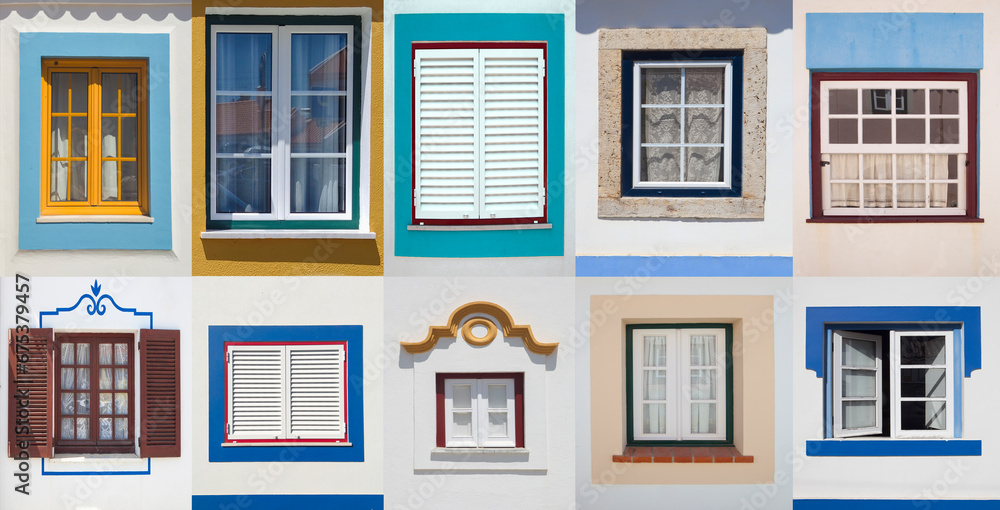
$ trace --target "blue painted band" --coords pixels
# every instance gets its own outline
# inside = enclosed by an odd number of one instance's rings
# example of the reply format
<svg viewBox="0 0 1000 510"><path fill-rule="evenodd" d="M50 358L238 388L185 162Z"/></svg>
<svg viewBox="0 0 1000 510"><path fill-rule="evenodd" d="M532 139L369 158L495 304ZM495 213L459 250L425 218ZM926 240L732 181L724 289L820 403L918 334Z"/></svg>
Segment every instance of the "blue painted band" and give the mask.
<svg viewBox="0 0 1000 510"><path fill-rule="evenodd" d="M57 471L46 471L45 463L45 459L41 458L41 474L44 476L87 476L91 475L106 476L151 475L151 459L147 458L147 465L145 471L73 471L69 472ZM99 458L94 460L99 462Z"/></svg>
<svg viewBox="0 0 1000 510"><path fill-rule="evenodd" d="M248 508L255 510L291 510L314 509L360 510L379 510L384 508L384 497L380 495L311 494L307 495L274 494L249 494L245 495L192 495L192 510L236 510Z"/></svg>
<svg viewBox="0 0 1000 510"><path fill-rule="evenodd" d="M919 457L936 456L982 456L982 440L956 439L928 440L904 439L889 439L883 440L861 439L852 439L840 440L827 439L823 440L806 440L806 456L833 457L906 457L915 456Z"/></svg>
<svg viewBox="0 0 1000 510"><path fill-rule="evenodd" d="M19 35L20 60L19 91L20 96L19 151L18 247L23 250L74 249L125 249L168 250L172 248L170 112L170 36L166 34L64 33L26 32ZM51 57L70 58L138 58L148 60L148 150L149 213L154 223L35 223L41 211L41 119L42 59Z"/></svg>
<svg viewBox="0 0 1000 510"><path fill-rule="evenodd" d="M792 258L777 256L577 256L576 261L576 276L581 277L647 276L680 277L792 277Z"/></svg>
<svg viewBox="0 0 1000 510"><path fill-rule="evenodd" d="M870 499L866 500L858 499L798 499L793 501L793 510L842 510L846 508L853 510L913 510L918 507L927 510L994 510L1000 507L1000 500L902 500Z"/></svg>
<svg viewBox="0 0 1000 510"><path fill-rule="evenodd" d="M806 13L806 64L809 69L840 70L845 69L926 70L978 70L983 68L983 15L979 13Z"/></svg>

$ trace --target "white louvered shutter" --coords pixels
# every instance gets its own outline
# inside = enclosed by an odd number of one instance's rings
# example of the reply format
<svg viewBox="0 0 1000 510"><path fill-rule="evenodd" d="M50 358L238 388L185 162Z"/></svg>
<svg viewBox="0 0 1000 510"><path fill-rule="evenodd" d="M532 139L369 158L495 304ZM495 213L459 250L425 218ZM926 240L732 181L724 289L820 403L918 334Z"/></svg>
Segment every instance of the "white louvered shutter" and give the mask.
<svg viewBox="0 0 1000 510"><path fill-rule="evenodd" d="M227 439L237 440L244 439L278 439L284 436L284 416L285 347L266 345L259 346L236 345L227 347L229 394L228 432Z"/></svg>
<svg viewBox="0 0 1000 510"><path fill-rule="evenodd" d="M482 140L480 157L482 181L480 192L480 219L542 217L545 194L544 177L545 132L544 119L545 108L543 51L539 49L480 49L482 91L481 112Z"/></svg>
<svg viewBox="0 0 1000 510"><path fill-rule="evenodd" d="M478 50L471 49L416 50L414 63L415 111L415 174L414 193L415 215L416 219L478 219L479 160L478 118L480 91L478 72Z"/></svg>
<svg viewBox="0 0 1000 510"><path fill-rule="evenodd" d="M289 363L288 378L289 396L288 401L288 439L346 439L345 404L344 400L345 378L345 349L343 345L290 345L286 348Z"/></svg>

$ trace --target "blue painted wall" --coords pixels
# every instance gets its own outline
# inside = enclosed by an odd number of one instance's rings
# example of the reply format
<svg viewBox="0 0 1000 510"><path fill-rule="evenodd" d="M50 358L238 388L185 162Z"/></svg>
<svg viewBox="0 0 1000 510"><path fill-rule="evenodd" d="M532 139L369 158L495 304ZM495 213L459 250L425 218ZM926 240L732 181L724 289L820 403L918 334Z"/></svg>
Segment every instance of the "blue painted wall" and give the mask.
<svg viewBox="0 0 1000 510"><path fill-rule="evenodd" d="M355 510L377 510L383 508L383 495L327 495L323 494L305 495L289 495L251 494L249 495L232 495L192 496L192 510L237 510L241 509L264 510L294 510L317 509Z"/></svg>
<svg viewBox="0 0 1000 510"><path fill-rule="evenodd" d="M792 277L792 258L776 256L577 256L576 261L576 277L640 276L675 277Z"/></svg>

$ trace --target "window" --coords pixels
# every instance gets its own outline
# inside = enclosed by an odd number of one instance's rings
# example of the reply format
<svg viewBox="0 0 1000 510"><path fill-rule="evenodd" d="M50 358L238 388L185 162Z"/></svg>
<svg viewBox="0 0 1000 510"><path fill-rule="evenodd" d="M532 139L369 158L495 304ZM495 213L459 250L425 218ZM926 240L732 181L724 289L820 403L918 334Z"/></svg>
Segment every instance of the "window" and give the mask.
<svg viewBox="0 0 1000 510"><path fill-rule="evenodd" d="M301 25L301 18L265 18L289 21L280 25L262 24L252 16L225 17L245 24L211 24L210 67L209 173L210 228L359 228L360 74L359 19L348 17L329 17L330 25ZM308 18L314 23L328 18ZM221 17L209 17L210 24Z"/></svg>
<svg viewBox="0 0 1000 510"><path fill-rule="evenodd" d="M249 343L226 343L227 402L225 443L233 445L258 443L305 442L347 443L348 439L346 416L346 342L310 343L253 342Z"/></svg>
<svg viewBox="0 0 1000 510"><path fill-rule="evenodd" d="M626 386L628 409L628 444L689 442L694 443L732 443L732 364L731 359L732 325L696 325L681 327L674 325L631 325L626 327Z"/></svg>
<svg viewBox="0 0 1000 510"><path fill-rule="evenodd" d="M954 352L953 331L886 331L878 332L833 331L834 437L873 436L886 436L894 438L954 438L953 423L949 418L954 408Z"/></svg>
<svg viewBox="0 0 1000 510"><path fill-rule="evenodd" d="M147 60L104 59L88 60L69 59L43 59L43 146L41 215L144 215L148 214L147 141Z"/></svg>
<svg viewBox="0 0 1000 510"><path fill-rule="evenodd" d="M135 333L54 333L52 329L33 328L27 335L11 329L10 360L17 363L16 374L12 370L9 399L24 404L27 424L11 420L9 438L27 442L29 455L51 459L53 453L87 454L134 453L137 447L140 457L180 457L180 399L179 332L174 330L139 330L137 343Z"/></svg>
<svg viewBox="0 0 1000 510"><path fill-rule="evenodd" d="M546 222L546 118L545 43L414 43L413 48L414 75L413 150L413 224L497 224Z"/></svg>
<svg viewBox="0 0 1000 510"><path fill-rule="evenodd" d="M926 217L932 220L976 218L976 76L972 74L938 73L916 74L814 73L814 93L820 96L814 104L814 175L813 217L849 221L861 215L870 219L898 217Z"/></svg>
<svg viewBox="0 0 1000 510"><path fill-rule="evenodd" d="M438 447L492 448L524 448L523 385L523 374L439 374L437 376L438 422Z"/></svg>

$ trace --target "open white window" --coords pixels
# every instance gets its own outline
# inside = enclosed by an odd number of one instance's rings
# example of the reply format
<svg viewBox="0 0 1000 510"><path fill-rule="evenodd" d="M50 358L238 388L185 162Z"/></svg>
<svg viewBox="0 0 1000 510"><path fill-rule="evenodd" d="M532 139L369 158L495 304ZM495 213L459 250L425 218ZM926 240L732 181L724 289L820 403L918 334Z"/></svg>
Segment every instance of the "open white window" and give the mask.
<svg viewBox="0 0 1000 510"><path fill-rule="evenodd" d="M516 429L518 422L515 413L515 387L514 378L444 379L445 447L516 447Z"/></svg>

